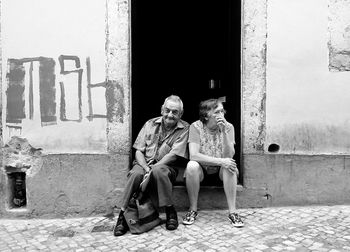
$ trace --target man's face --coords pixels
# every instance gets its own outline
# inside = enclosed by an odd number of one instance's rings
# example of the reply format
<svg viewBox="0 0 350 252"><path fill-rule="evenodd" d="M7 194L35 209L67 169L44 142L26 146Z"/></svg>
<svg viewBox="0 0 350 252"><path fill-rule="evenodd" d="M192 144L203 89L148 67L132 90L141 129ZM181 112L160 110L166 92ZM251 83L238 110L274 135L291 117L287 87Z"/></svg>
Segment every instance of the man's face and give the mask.
<svg viewBox="0 0 350 252"><path fill-rule="evenodd" d="M169 100L163 105L162 110L162 118L164 123L166 127L175 127L175 126L180 119L182 115L181 107L179 103L171 100Z"/></svg>

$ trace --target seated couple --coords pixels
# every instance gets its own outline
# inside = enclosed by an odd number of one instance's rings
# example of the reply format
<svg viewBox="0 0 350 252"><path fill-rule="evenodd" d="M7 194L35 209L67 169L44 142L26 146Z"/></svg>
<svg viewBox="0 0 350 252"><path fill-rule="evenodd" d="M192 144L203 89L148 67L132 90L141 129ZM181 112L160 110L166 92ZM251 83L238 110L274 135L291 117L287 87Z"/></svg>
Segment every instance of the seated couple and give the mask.
<svg viewBox="0 0 350 252"><path fill-rule="evenodd" d="M229 210L228 217L233 226L240 227L244 225L236 210L236 190L238 171L236 163L232 158L235 152L234 147L234 130L233 125L227 122L224 117L225 112L222 103L217 99L212 99L201 102L199 108L199 120L190 125L181 119L183 112L183 102L178 96L172 95L166 98L161 108L161 116L148 120L139 133L133 146L136 150L133 165L127 176L127 181L123 195L119 217L114 229L114 235L119 236L124 234L129 230L124 216L124 212L132 195L137 191L145 174L152 170L151 177L149 184L152 201L157 202L157 207L165 207L167 230L175 230L178 226L178 217L172 199L172 188L178 174L177 165L179 157L188 159L187 153L189 149L189 158L184 175L190 203L190 208L183 220L183 224L188 225L193 224L197 216L197 205L200 183L206 176L217 175L222 179Z"/></svg>

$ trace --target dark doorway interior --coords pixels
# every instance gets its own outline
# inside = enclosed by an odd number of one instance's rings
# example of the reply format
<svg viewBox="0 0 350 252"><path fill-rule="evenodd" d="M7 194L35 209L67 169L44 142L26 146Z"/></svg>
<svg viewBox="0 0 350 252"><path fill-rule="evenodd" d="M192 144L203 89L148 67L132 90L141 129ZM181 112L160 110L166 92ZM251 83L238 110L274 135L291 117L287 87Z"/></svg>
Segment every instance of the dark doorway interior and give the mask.
<svg viewBox="0 0 350 252"><path fill-rule="evenodd" d="M132 47L132 142L136 139L138 133L145 121L153 117L159 116L162 103L166 97L172 94L180 95L184 103L184 111L183 119L190 123L198 119L198 105L201 100L226 96L225 108L227 112L226 119L234 124L236 132L236 152L235 159L240 163L241 100L240 69L241 15L240 1L227 0L213 1L206 0L196 1L132 0L131 9ZM210 88L210 79L221 81L214 88Z"/></svg>

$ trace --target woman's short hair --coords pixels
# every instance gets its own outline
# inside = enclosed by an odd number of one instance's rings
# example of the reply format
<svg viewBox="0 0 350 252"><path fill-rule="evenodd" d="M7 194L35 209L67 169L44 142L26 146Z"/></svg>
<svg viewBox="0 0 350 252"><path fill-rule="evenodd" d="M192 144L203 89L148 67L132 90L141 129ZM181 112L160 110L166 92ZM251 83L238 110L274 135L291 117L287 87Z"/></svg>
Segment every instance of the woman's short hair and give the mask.
<svg viewBox="0 0 350 252"><path fill-rule="evenodd" d="M217 108L219 104L223 103L218 99L210 99L200 102L199 107L199 120L204 123L206 123L209 111L210 111Z"/></svg>

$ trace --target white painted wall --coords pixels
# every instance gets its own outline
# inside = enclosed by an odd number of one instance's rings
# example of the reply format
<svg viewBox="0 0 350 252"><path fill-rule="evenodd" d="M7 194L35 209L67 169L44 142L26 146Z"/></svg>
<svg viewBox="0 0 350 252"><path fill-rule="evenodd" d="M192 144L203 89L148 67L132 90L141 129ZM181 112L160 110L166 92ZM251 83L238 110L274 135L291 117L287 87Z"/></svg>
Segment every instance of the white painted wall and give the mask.
<svg viewBox="0 0 350 252"><path fill-rule="evenodd" d="M1 1L1 19L3 74L2 78L3 88L3 137L5 144L12 135L20 135L28 139L31 146L44 148L44 152L59 153L68 152L106 152L106 119L96 119L89 121L85 118L88 114L86 68L85 60L89 56L91 60L91 70L92 83L99 83L105 81L105 41L106 3L102 0L72 0L37 0L33 1L23 0ZM46 126L42 127L40 123L39 110L38 68L38 63L34 63L34 120L24 119L22 125L22 131L9 131L5 124L6 114L6 86L7 58L13 58L40 57L38 56L51 57L56 61L56 115L58 116L57 125ZM83 71L82 88L82 112L83 118L82 122L63 122L59 119L60 91L59 81L65 82L67 100L67 117L77 118L77 75L73 74L64 76L60 74L60 68L58 60L59 55L74 55L79 57ZM94 114L106 114L105 88L95 88L92 92ZM72 63L66 62L67 71L76 69ZM25 110L28 111L28 103ZM28 90L26 85L26 95Z"/></svg>
<svg viewBox="0 0 350 252"><path fill-rule="evenodd" d="M328 26L328 16L329 12L327 0L268 0L268 11L267 66L266 122L267 128L266 149L270 143L278 143L281 147L281 152L290 153L350 153L350 72L329 72L328 67L328 51L327 44L329 39Z"/></svg>

